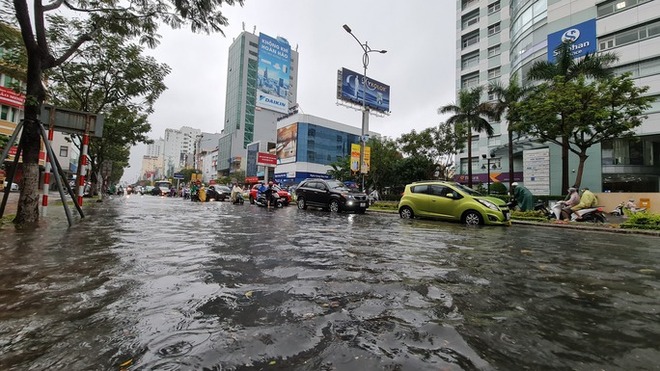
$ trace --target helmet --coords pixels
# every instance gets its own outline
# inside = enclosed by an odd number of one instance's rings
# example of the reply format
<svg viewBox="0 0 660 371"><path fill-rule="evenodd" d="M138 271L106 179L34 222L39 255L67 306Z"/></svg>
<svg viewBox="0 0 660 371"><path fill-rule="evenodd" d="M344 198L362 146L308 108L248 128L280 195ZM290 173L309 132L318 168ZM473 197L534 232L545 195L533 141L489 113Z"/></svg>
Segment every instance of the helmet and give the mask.
<svg viewBox="0 0 660 371"><path fill-rule="evenodd" d="M269 181L268 183L269 185L273 185L273 181Z"/></svg>
<svg viewBox="0 0 660 371"><path fill-rule="evenodd" d="M570 187L569 189L568 187L568 192L571 193L575 192L578 190L574 187Z"/></svg>
<svg viewBox="0 0 660 371"><path fill-rule="evenodd" d="M518 183L516 182L514 182L510 185L513 187L514 187L518 186Z"/></svg>

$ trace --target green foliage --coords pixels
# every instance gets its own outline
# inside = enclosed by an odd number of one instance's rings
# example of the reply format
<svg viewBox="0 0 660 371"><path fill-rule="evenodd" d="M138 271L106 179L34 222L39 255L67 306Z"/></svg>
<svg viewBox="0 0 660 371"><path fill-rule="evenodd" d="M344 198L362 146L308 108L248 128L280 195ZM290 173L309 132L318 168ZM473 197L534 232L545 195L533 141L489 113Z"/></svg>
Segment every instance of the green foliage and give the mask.
<svg viewBox="0 0 660 371"><path fill-rule="evenodd" d="M373 204L374 205L369 206L369 210L390 211L398 211L398 201L380 200Z"/></svg>
<svg viewBox="0 0 660 371"><path fill-rule="evenodd" d="M0 21L0 73L11 77L20 81L26 81L27 59L27 54L19 30L10 25Z"/></svg>
<svg viewBox="0 0 660 371"><path fill-rule="evenodd" d="M628 215L628 219L621 224L621 228L632 229L657 230L660 230L660 214L656 214L645 212L639 212L632 214Z"/></svg>
<svg viewBox="0 0 660 371"><path fill-rule="evenodd" d="M492 182L490 185L491 195L497 194L499 195L503 195L507 194L508 190L506 186L501 182Z"/></svg>
<svg viewBox="0 0 660 371"><path fill-rule="evenodd" d="M440 114L452 113L453 115L447 120L447 124L452 125L456 128L456 132L464 133L463 141L467 143L467 158L472 158L472 141L470 137L473 130L479 133L484 132L490 137L494 134L494 129L485 117L491 118L495 118L495 111L492 104L485 102L481 102L482 87L477 87L470 90L460 90L457 104L453 104L442 106L439 110ZM468 187L472 187L472 162L468 160Z"/></svg>
<svg viewBox="0 0 660 371"><path fill-rule="evenodd" d="M533 221L542 222L547 222L548 220L547 216L541 211L533 211L535 210L525 211L513 210L511 213L511 218L515 220Z"/></svg>

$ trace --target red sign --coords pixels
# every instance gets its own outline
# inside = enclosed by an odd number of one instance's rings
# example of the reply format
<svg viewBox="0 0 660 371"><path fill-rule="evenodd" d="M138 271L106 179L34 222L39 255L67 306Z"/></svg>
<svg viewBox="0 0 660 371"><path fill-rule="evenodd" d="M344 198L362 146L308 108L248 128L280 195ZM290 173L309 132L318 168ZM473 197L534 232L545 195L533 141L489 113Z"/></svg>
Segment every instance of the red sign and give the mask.
<svg viewBox="0 0 660 371"><path fill-rule="evenodd" d="M259 178L255 176L253 177L246 177L245 179L245 183L250 184L256 183L260 180L257 179Z"/></svg>
<svg viewBox="0 0 660 371"><path fill-rule="evenodd" d="M273 166L277 165L277 156L274 154L266 153L262 152L258 152L257 155L257 163L258 165L269 166Z"/></svg>
<svg viewBox="0 0 660 371"><path fill-rule="evenodd" d="M22 109L24 108L25 97L23 94L17 93L14 90L3 87L0 86L0 103Z"/></svg>

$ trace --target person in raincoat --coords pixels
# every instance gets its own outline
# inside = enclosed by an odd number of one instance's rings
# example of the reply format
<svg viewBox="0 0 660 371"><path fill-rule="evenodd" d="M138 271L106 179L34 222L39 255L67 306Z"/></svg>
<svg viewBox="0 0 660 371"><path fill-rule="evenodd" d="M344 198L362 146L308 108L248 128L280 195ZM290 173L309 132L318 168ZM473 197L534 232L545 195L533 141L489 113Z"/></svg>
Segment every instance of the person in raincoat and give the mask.
<svg viewBox="0 0 660 371"><path fill-rule="evenodd" d="M201 202L205 202L206 200L206 189L203 183L202 183L199 188L198 192L199 196L199 201Z"/></svg>
<svg viewBox="0 0 660 371"><path fill-rule="evenodd" d="M581 191L580 202L572 207L570 208L573 213L572 220L581 219L581 214L577 211L587 208L592 208L597 206L598 202L597 198L594 193L587 188L583 188Z"/></svg>
<svg viewBox="0 0 660 371"><path fill-rule="evenodd" d="M512 185L512 195L521 211L526 211L533 210L533 194L525 187L520 185L515 181Z"/></svg>

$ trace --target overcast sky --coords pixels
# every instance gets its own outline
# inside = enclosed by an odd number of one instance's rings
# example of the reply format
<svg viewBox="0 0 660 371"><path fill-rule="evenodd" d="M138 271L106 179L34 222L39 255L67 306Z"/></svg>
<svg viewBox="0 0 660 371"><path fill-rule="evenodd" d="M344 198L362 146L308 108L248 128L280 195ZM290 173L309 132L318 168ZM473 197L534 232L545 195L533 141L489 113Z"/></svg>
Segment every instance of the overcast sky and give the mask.
<svg viewBox="0 0 660 371"><path fill-rule="evenodd" d="M245 0L245 6L226 6L223 11L230 23L224 34L202 35L194 34L187 29L172 30L168 27L161 28L161 44L155 49L146 52L171 67L172 71L165 81L168 88L155 105L155 111L150 117L152 139L162 138L166 128L178 129L183 126L198 128L204 132L219 133L223 128L228 49L235 37L244 29L257 35L261 32L273 37L281 36L287 39L293 49L297 48L299 55L298 78L298 101L301 112L361 128L361 112L336 104L336 72L343 67L359 72L363 72L361 47L341 26L346 23L362 43L367 42L371 48L388 50L386 54L371 53L367 76L390 86L390 116L381 117L371 116L369 130L394 138L402 134L436 125L445 118L437 113L437 108L455 101L455 0L430 1L426 0L333 0ZM124 181L137 181L146 145L133 147L129 168L125 170Z"/></svg>

